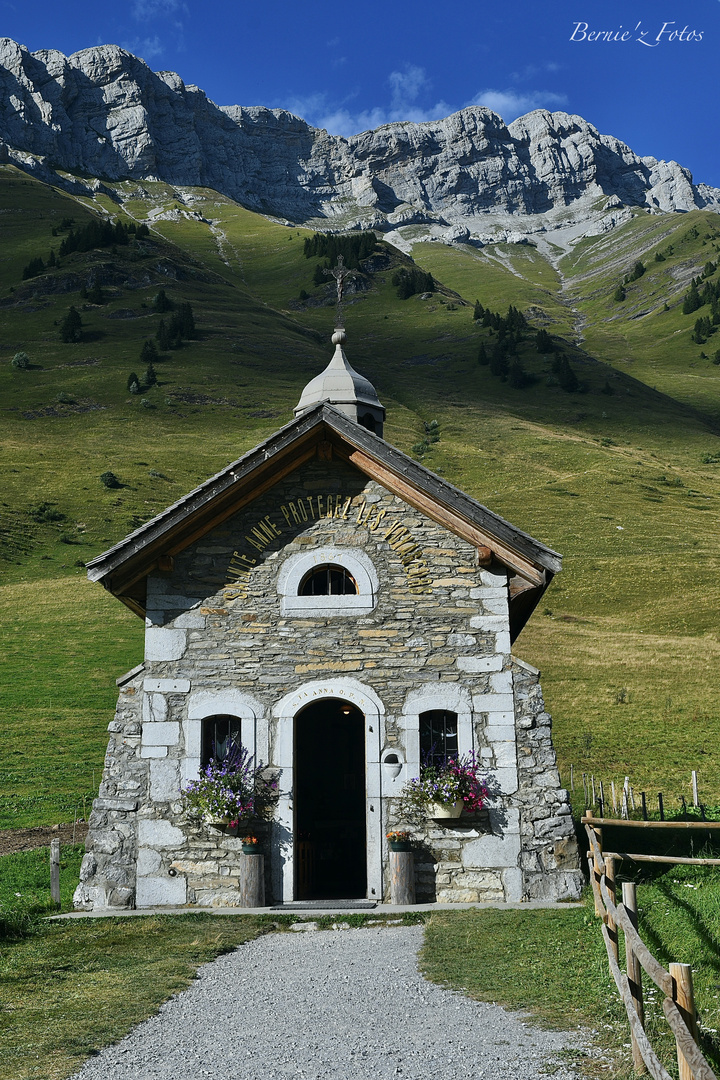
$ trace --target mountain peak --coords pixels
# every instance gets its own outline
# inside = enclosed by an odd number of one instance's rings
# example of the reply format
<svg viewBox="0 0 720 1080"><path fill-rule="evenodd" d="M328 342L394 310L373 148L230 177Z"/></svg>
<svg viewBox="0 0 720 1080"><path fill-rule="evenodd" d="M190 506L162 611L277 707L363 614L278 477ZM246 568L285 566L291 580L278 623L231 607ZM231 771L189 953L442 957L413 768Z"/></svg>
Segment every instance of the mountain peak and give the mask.
<svg viewBox="0 0 720 1080"><path fill-rule="evenodd" d="M112 180L155 178L179 185L212 187L253 210L274 214L295 222L332 230L370 228L389 232L400 247L420 225L428 238L475 243L545 233L549 217L585 219L593 230L612 228L623 216L616 205L670 213L705 206L720 210L720 189L694 185L690 172L676 163L638 156L621 141L603 134L580 116L537 109L506 126L501 117L483 106L471 106L438 121L392 123L345 139L318 130L285 110L238 106L218 106L174 72L153 73L144 61L115 45L94 46L67 57L54 49L29 53L26 47L6 38L0 40L0 135L11 161L59 184L54 168ZM606 212L609 198L617 202L609 218Z"/></svg>

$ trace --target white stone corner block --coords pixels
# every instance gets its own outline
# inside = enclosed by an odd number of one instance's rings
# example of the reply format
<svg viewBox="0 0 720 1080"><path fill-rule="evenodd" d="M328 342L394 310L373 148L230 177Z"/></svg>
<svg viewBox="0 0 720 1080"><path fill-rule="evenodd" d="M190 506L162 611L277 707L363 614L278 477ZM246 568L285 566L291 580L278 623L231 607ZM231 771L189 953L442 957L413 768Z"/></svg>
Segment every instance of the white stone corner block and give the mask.
<svg viewBox="0 0 720 1080"><path fill-rule="evenodd" d="M153 848L144 848L140 847L138 851L136 870L138 877L145 877L155 874L160 868L162 860L160 853Z"/></svg>
<svg viewBox="0 0 720 1080"><path fill-rule="evenodd" d="M159 849L180 847L185 841L185 835L182 830L164 819L155 819L139 818L138 823L138 848L152 848Z"/></svg>
<svg viewBox="0 0 720 1080"><path fill-rule="evenodd" d="M503 656L495 655L478 657L476 656L459 656L456 663L459 670L470 673L493 672L501 672L503 664Z"/></svg>
<svg viewBox="0 0 720 1080"><path fill-rule="evenodd" d="M506 902L520 902L523 898L523 882L521 869L516 867L503 870L502 876Z"/></svg>
<svg viewBox="0 0 720 1080"><path fill-rule="evenodd" d="M167 714L167 703L166 699L162 694L152 693L145 693L143 700L143 722L161 722L166 720Z"/></svg>
<svg viewBox="0 0 720 1080"><path fill-rule="evenodd" d="M187 899L187 885L186 880L183 876L171 877L158 877L154 876L142 877L138 876L136 888L136 908L186 905Z"/></svg>
<svg viewBox="0 0 720 1080"><path fill-rule="evenodd" d="M161 745L163 746L142 746L140 750L140 758L159 758L167 756L167 746Z"/></svg>
<svg viewBox="0 0 720 1080"><path fill-rule="evenodd" d="M151 627L146 629L145 642L145 659L151 661L169 661L181 659L185 651L187 635L186 631L181 629L174 629Z"/></svg>
<svg viewBox="0 0 720 1080"><path fill-rule="evenodd" d="M513 724L497 724L488 722L484 730L484 735L488 743L505 742L512 742L514 745L516 738L516 732Z"/></svg>
<svg viewBox="0 0 720 1080"><path fill-rule="evenodd" d="M167 760L157 761L153 760L150 764L150 796L152 801L159 802L164 802L177 799L180 794L180 787L178 762L174 760Z"/></svg>
<svg viewBox="0 0 720 1080"><path fill-rule="evenodd" d="M144 680L143 687L146 693L179 694L186 694L190 692L191 684L189 679L155 679L149 678Z"/></svg>
<svg viewBox="0 0 720 1080"><path fill-rule="evenodd" d="M497 713L498 712L510 712L514 717L514 700L512 694L495 694L494 693L473 695L473 708L475 712Z"/></svg>
<svg viewBox="0 0 720 1080"><path fill-rule="evenodd" d="M488 632L497 632L507 629L508 623L508 618L496 615L479 615L471 617L470 622L472 628L479 629Z"/></svg>
<svg viewBox="0 0 720 1080"><path fill-rule="evenodd" d="M174 720L167 722L152 722L143 724L142 733L142 742L144 746L166 746L176 745L179 740L180 724Z"/></svg>
<svg viewBox="0 0 720 1080"><path fill-rule="evenodd" d="M493 771L493 775L497 782L503 794L512 794L516 792L518 788L518 775L516 767L512 768L497 768Z"/></svg>
<svg viewBox="0 0 720 1080"><path fill-rule="evenodd" d="M193 612L179 614L173 621L173 628L178 629L205 629L206 623L206 617Z"/></svg>
<svg viewBox="0 0 720 1080"><path fill-rule="evenodd" d="M512 673L509 671L501 671L490 675L490 687L492 692L500 694L512 694L513 688Z"/></svg>
<svg viewBox="0 0 720 1080"><path fill-rule="evenodd" d="M474 840L465 843L462 849L462 864L466 867L499 868L517 867L520 851L520 836L516 833L502 835L484 835Z"/></svg>
<svg viewBox="0 0 720 1080"><path fill-rule="evenodd" d="M509 631L497 632L495 646L496 652L504 654L510 654L511 650L511 640Z"/></svg>

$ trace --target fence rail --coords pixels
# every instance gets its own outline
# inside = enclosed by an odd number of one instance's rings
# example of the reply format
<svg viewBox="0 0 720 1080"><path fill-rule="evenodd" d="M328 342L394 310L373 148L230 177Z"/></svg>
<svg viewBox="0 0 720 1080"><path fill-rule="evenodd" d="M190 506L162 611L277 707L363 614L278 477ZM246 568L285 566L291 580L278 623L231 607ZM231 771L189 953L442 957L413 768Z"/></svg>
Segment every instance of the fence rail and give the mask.
<svg viewBox="0 0 720 1080"><path fill-rule="evenodd" d="M664 995L662 1006L666 1020L675 1038L680 1080L719 1080L698 1047L691 969L686 964L671 964L668 972L645 945L637 930L637 909L634 885L623 885L623 903L616 904L615 877L615 859L621 857L620 853L603 853L597 834L603 819L583 819L590 846L589 864L596 913L602 920L602 933L608 957L610 971L624 1003L631 1030L633 1057L636 1073L649 1072L654 1080L671 1080L670 1076L656 1055L645 1032L641 969L646 973ZM618 927L622 928L625 940L627 974L619 965ZM646 825L644 821L629 824Z"/></svg>

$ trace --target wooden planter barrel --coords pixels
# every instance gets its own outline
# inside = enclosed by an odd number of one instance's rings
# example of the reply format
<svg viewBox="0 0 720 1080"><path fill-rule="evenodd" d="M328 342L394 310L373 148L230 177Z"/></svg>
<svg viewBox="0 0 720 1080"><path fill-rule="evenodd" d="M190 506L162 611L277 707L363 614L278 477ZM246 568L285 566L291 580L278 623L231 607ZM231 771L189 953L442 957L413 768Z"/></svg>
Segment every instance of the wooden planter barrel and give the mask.
<svg viewBox="0 0 720 1080"><path fill-rule="evenodd" d="M415 901L414 858L413 850L403 851L391 850L389 855L391 880L391 904L400 906L413 905Z"/></svg>
<svg viewBox="0 0 720 1080"><path fill-rule="evenodd" d="M265 870L264 865L265 859L262 853L256 854L242 854L240 861L240 877L239 881L240 907L257 908L265 906Z"/></svg>

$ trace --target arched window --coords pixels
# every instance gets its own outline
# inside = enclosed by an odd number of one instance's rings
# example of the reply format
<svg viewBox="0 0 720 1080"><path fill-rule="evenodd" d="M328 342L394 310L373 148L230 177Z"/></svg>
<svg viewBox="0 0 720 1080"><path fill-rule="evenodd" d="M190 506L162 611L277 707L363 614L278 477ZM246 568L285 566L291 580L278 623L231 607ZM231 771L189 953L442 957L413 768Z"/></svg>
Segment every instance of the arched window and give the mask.
<svg viewBox="0 0 720 1080"><path fill-rule="evenodd" d="M215 715L203 719L201 730L201 768L206 767L212 760L223 761L226 756L232 744L239 745L241 741L241 718L229 715Z"/></svg>
<svg viewBox="0 0 720 1080"><path fill-rule="evenodd" d="M314 568L308 572L302 580L298 593L301 596L334 595L357 595L358 589L355 579L346 568L338 565L326 564Z"/></svg>
<svg viewBox="0 0 720 1080"><path fill-rule="evenodd" d="M278 574L277 589L281 599L281 612L282 616L319 617L355 617L369 613L377 605L379 582L377 573L371 560L362 548L327 546L291 554L284 561Z"/></svg>
<svg viewBox="0 0 720 1080"><path fill-rule="evenodd" d="M441 764L449 758L457 757L459 752L458 741L458 715L454 712L443 710L430 710L420 714L419 718L420 730L420 759L422 764Z"/></svg>

